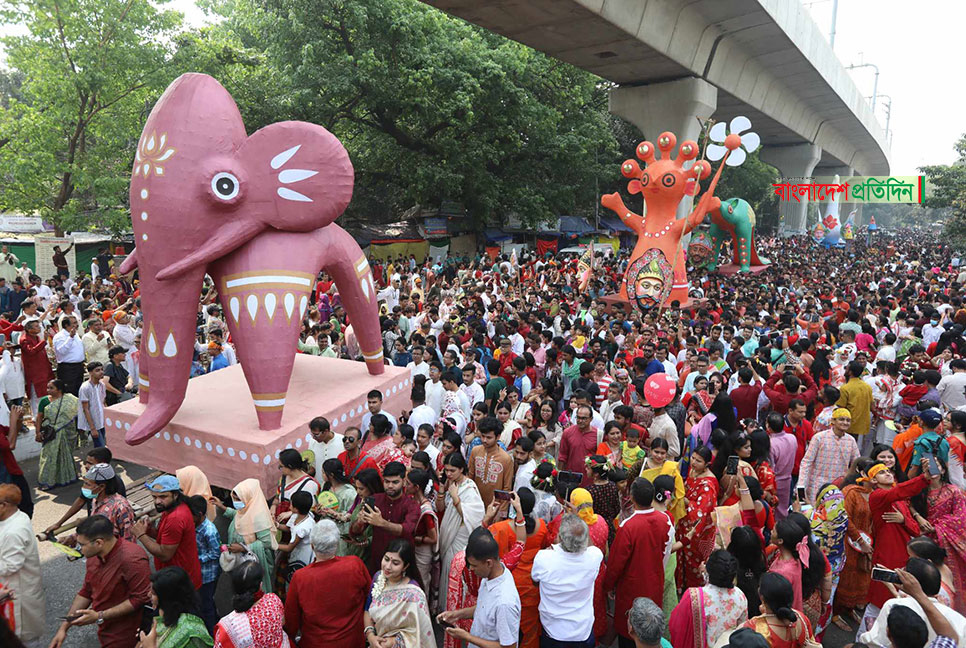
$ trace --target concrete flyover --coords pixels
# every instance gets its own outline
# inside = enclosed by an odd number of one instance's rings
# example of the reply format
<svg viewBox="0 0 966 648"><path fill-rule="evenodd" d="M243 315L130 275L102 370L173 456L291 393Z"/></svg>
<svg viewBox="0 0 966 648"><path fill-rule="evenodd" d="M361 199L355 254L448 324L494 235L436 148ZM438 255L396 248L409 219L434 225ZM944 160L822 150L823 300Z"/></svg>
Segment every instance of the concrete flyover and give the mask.
<svg viewBox="0 0 966 648"><path fill-rule="evenodd" d="M432 6L593 73L617 85L610 94L610 110L637 125L650 140L666 129L677 133L679 140L699 134L698 118L728 120L737 115L747 115L763 142L761 157L789 177L810 176L815 168L848 168L861 175L886 175L889 171L888 149L883 131L870 107L799 0L422 0ZM804 229L805 204L792 203L785 219L789 230Z"/></svg>

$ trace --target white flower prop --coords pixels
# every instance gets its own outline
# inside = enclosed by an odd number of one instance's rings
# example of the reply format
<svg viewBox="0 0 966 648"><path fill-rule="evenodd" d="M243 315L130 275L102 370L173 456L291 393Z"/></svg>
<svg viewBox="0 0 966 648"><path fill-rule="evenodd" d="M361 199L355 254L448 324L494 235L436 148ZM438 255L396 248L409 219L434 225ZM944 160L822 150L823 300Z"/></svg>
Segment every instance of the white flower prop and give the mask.
<svg viewBox="0 0 966 648"><path fill-rule="evenodd" d="M728 150L724 144L729 133L740 136L740 146L729 155L724 164L730 166L739 166L745 161L747 154L756 150L760 145L760 138L756 132L747 132L751 127L751 121L746 116L737 116L730 122L730 128L726 128L726 124L722 122L715 123L711 129L709 135L710 139L713 143L708 145L706 151L707 156L710 160L715 161L722 159Z"/></svg>

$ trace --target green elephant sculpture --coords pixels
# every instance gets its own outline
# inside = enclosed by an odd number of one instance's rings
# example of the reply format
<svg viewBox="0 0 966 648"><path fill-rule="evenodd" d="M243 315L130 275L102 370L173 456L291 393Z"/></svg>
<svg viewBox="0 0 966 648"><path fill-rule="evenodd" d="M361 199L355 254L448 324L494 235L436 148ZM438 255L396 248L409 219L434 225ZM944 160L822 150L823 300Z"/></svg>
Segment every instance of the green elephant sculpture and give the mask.
<svg viewBox="0 0 966 648"><path fill-rule="evenodd" d="M717 262L723 243L730 238L732 240L733 256L732 262L739 267L739 272L750 272L752 266L770 265L770 261L757 253L755 248L754 227L756 223L756 216L750 204L739 198L732 198L725 200L721 200L718 208L710 211L711 221L709 232L713 242L712 254L706 269L714 271L717 267Z"/></svg>

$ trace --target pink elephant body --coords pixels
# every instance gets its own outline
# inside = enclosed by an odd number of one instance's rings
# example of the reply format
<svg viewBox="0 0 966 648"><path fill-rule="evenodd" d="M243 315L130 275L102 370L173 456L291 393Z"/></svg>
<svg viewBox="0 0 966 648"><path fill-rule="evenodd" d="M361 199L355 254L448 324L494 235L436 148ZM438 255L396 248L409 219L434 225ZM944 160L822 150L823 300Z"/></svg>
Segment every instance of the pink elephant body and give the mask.
<svg viewBox="0 0 966 648"><path fill-rule="evenodd" d="M337 138L320 126L299 122L284 122L270 125L247 137L239 111L229 93L211 76L186 73L171 83L152 110L140 138L132 174L130 201L137 250L121 265L121 273L139 267L143 324L140 370L141 400L148 406L125 436L128 443L140 443L160 431L176 413L184 399L194 347L199 294L208 264L231 253L265 231L312 232L332 223L344 210L352 195L353 171L348 155Z"/></svg>
<svg viewBox="0 0 966 648"><path fill-rule="evenodd" d="M334 279L349 317L359 335L362 354L371 374L381 374L384 370L383 353L374 285L365 255L349 234L335 223L309 233L265 232L227 256L211 264L209 271L215 283L237 353L250 389L261 430L279 429L295 356L302 321L320 269L325 269Z"/></svg>

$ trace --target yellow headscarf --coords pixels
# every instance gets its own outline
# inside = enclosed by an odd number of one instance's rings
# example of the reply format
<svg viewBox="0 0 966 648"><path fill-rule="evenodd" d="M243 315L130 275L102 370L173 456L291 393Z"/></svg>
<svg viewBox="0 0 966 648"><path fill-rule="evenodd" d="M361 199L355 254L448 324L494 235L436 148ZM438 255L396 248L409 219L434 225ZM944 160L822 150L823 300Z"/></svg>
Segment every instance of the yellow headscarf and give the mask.
<svg viewBox="0 0 966 648"><path fill-rule="evenodd" d="M256 535L259 531L268 530L270 533L272 549L277 549L276 526L258 480L254 478L249 478L241 482L234 487L233 491L245 505L243 509L237 511L234 517L236 531L250 544L256 541Z"/></svg>
<svg viewBox="0 0 966 648"><path fill-rule="evenodd" d="M843 418L852 418L851 412L847 408L839 407L834 410L832 414L832 419Z"/></svg>
<svg viewBox="0 0 966 648"><path fill-rule="evenodd" d="M583 488L577 488L571 492L570 503L575 507L577 515L590 527L597 523L598 516L593 510L593 498L589 491Z"/></svg>
<svg viewBox="0 0 966 648"><path fill-rule="evenodd" d="M185 496L189 497L197 495L203 496L208 503L208 510L207 515L208 519L213 520L216 512L214 506L210 501L212 495L209 482L205 474L197 467L192 465L188 465L176 470L175 475L179 482L181 489Z"/></svg>
<svg viewBox="0 0 966 648"><path fill-rule="evenodd" d="M869 469L867 473L868 477L868 481L872 481L878 473L889 470L885 465L881 463L877 463Z"/></svg>

